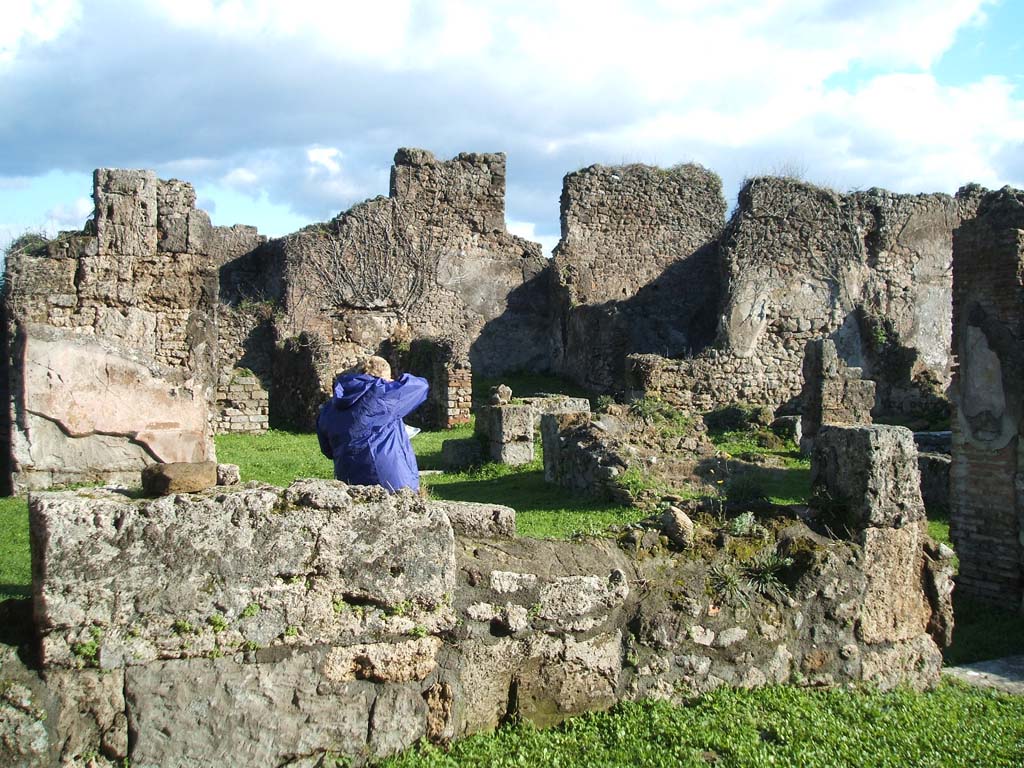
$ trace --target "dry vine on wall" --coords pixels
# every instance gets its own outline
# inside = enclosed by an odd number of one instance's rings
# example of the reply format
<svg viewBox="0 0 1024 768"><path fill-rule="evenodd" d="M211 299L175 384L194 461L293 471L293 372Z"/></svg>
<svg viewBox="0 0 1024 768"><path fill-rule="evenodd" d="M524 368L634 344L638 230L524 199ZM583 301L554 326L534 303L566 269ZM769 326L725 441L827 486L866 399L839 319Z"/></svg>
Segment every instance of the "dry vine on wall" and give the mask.
<svg viewBox="0 0 1024 768"><path fill-rule="evenodd" d="M305 243L310 280L310 291L323 308L390 309L404 316L436 279L442 241L439 228L429 220L417 228L412 225L409 211L397 200L380 200L371 202L308 234Z"/></svg>

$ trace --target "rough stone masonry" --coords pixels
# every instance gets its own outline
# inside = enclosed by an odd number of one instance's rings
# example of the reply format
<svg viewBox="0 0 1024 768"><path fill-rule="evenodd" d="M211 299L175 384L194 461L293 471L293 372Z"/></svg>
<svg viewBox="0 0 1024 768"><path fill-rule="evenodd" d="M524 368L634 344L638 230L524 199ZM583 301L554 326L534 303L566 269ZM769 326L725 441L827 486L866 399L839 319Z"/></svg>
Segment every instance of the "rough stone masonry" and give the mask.
<svg viewBox="0 0 1024 768"><path fill-rule="evenodd" d="M926 538L911 433L896 427L823 427L816 445L813 475L847 510L847 537L825 537L795 519L772 524L771 539L752 534L744 548L701 545L679 552L655 534L641 547L601 537L574 542L514 538L514 511L496 506L434 501L331 481L299 480L286 490L258 483L143 501L101 489L33 494L30 506L35 641L41 650L40 669L25 666L11 647L0 646L6 684L0 697L0 756L10 764L45 766L90 756L96 764L130 759L132 766L311 766L333 754L361 763L405 749L423 737L441 742L491 728L512 715L546 725L626 699L653 697L679 701L723 685L752 687L773 683L832 685L864 680L883 687L934 685L941 666L939 645L949 642L951 552L945 555ZM748 590L741 596L717 586L722 572L751 573L770 557L788 558L774 589Z"/></svg>
<svg viewBox="0 0 1024 768"><path fill-rule="evenodd" d="M1024 265L1024 192L1006 188L983 197L976 218L961 225L954 236L953 279L953 350L957 361L951 393L954 409L952 424L952 457L950 469L950 532L960 559L958 587L963 593L1015 610L1024 610L1024 482L1020 444L1021 419L1024 415L1024 340L1021 329L1024 318L1024 289L1021 276Z"/></svg>
<svg viewBox="0 0 1024 768"><path fill-rule="evenodd" d="M139 469L154 461L200 461L214 456L209 419L213 405L218 344L215 319L217 288L215 265L238 248L236 230L212 227L206 214L194 208L195 195L191 185L178 181L160 181L149 171L97 170L94 176L95 216L84 231L61 236L48 244L10 253L6 264L4 309L11 408L9 412L11 479L15 491L61 483L114 481L137 482Z"/></svg>

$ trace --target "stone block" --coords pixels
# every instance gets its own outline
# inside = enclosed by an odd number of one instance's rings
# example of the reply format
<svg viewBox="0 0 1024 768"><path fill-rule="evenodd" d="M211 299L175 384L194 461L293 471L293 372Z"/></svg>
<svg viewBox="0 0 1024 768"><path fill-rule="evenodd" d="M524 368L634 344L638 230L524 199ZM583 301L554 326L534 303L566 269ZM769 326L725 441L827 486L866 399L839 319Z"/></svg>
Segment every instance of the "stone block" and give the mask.
<svg viewBox="0 0 1024 768"><path fill-rule="evenodd" d="M590 410L570 411L543 414L540 419L545 480L551 483L558 482L562 457L562 448L565 438L564 433L569 430L590 423Z"/></svg>
<svg viewBox="0 0 1024 768"><path fill-rule="evenodd" d="M161 216L159 228L158 250L161 252L184 253L188 250L188 221L186 217L168 218L164 220Z"/></svg>
<svg viewBox="0 0 1024 768"><path fill-rule="evenodd" d="M444 440L442 444L442 465L446 471L459 471L480 464L483 460L483 445L477 437Z"/></svg>
<svg viewBox="0 0 1024 768"><path fill-rule="evenodd" d="M804 406L801 422L801 449L809 451L821 427L826 424L868 424L872 422L871 411L875 402L875 382L861 378L861 369L847 367L839 357L835 342L828 337L810 340L806 345L802 370L804 382L802 394Z"/></svg>
<svg viewBox="0 0 1024 768"><path fill-rule="evenodd" d="M126 257L146 256L157 252L157 179L154 172L141 170L97 169L94 174L95 221L99 245L99 254Z"/></svg>
<svg viewBox="0 0 1024 768"><path fill-rule="evenodd" d="M452 526L444 514L410 492L391 495L379 488L349 487L335 481L304 480L284 490L268 486L215 489L202 493L133 501L113 492L90 491L34 494L29 505L33 565L35 614L45 665L76 666L85 663L111 668L170 658L233 652L249 643L258 646L326 643L398 632L418 625L431 630L451 620L446 601L454 589L456 572ZM398 625L388 612L401 604L406 611ZM359 612L344 609L351 603L363 606Z"/></svg>
<svg viewBox="0 0 1024 768"><path fill-rule="evenodd" d="M492 460L509 465L518 465L530 463L534 458L534 445L532 441L526 442L490 442Z"/></svg>
<svg viewBox="0 0 1024 768"><path fill-rule="evenodd" d="M856 623L857 634L862 641L869 644L900 642L924 635L932 612L922 584L925 531L923 521L897 529L869 527L860 534L859 542L864 548L863 570L866 576L865 592Z"/></svg>
<svg viewBox="0 0 1024 768"><path fill-rule="evenodd" d="M578 641L572 637L551 637L540 635L533 636L527 650L528 658L519 673L517 690L519 710L522 716L540 727L552 726L573 715L597 708L607 708L615 703L623 655L621 632L605 634Z"/></svg>
<svg viewBox="0 0 1024 768"><path fill-rule="evenodd" d="M489 408L486 413L488 421L487 434L492 442L508 443L512 442L532 439L534 429L533 422L533 407L526 405L504 405Z"/></svg>
<svg viewBox="0 0 1024 768"><path fill-rule="evenodd" d="M846 525L855 530L871 526L899 527L924 518L924 505L922 501L916 447L909 429L893 426L845 426L825 425L818 432L812 456L811 476L813 492L826 496L844 516Z"/></svg>
<svg viewBox="0 0 1024 768"><path fill-rule="evenodd" d="M217 464L217 480L216 485L225 486L237 485L241 480L240 469L238 465L232 464Z"/></svg>
<svg viewBox="0 0 1024 768"><path fill-rule="evenodd" d="M190 212L188 216L187 235L187 250L191 253L206 255L211 252L214 228L207 213L198 209Z"/></svg>
<svg viewBox="0 0 1024 768"><path fill-rule="evenodd" d="M217 463L213 461L195 462L157 463L149 465L142 470L141 477L142 488L148 496L164 496L177 493L193 493L210 488L218 484L219 471Z"/></svg>
<svg viewBox="0 0 1024 768"><path fill-rule="evenodd" d="M426 730L426 706L416 684L378 686L365 680L333 680L328 646L294 653L272 663L246 664L230 658L162 661L130 669L126 675L125 688L131 729L136 736L132 751L132 764L140 766L174 765L284 765L296 756L326 752L353 758L369 754L378 759L413 744Z"/></svg>
<svg viewBox="0 0 1024 768"><path fill-rule="evenodd" d="M437 500L430 503L432 507L441 509L449 519L455 532L462 535L515 538L516 533L516 513L514 509L502 505L471 502L443 501Z"/></svg>
<svg viewBox="0 0 1024 768"><path fill-rule="evenodd" d="M32 474L58 470L83 482L118 472L138 472L155 458L163 462L202 461L210 458L212 443L209 439L208 404L201 383L194 379L169 383L170 372L97 340L28 323L11 351L23 375L25 429L18 432L11 446L16 465L15 486L28 485Z"/></svg>

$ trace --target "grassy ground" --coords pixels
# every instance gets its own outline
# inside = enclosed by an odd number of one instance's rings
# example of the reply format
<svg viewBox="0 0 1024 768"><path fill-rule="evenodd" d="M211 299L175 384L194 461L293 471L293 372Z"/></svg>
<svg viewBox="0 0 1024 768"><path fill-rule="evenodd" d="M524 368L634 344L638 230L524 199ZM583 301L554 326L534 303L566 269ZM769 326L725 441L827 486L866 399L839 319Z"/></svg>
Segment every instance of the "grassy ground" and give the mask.
<svg viewBox="0 0 1024 768"><path fill-rule="evenodd" d="M10 598L28 597L30 593L31 574L30 567L27 506L26 499L17 497L0 498L0 601Z"/></svg>
<svg viewBox="0 0 1024 768"><path fill-rule="evenodd" d="M990 768L1020 766L1024 757L1024 698L990 693L947 681L932 693L831 690L821 691L771 686L752 691L720 689L682 708L659 702L624 703L607 712L583 716L541 733L526 723L467 738L447 749L423 745L383 764L391 768L439 768L443 766L560 766L564 768L599 766L627 766L637 768L672 766L788 766L804 768L836 768L842 766L986 766Z"/></svg>

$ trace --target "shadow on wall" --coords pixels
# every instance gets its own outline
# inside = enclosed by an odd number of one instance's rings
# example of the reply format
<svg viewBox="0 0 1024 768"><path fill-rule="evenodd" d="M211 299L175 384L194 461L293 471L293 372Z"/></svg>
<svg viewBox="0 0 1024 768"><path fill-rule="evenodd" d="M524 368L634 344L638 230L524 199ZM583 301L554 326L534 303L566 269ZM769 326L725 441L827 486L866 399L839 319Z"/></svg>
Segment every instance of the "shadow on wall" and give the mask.
<svg viewBox="0 0 1024 768"><path fill-rule="evenodd" d="M708 243L674 262L629 298L596 305L571 306L564 293L555 302L558 326L553 330L555 368L587 388L601 392L622 392L626 386L626 357L631 354L654 354L667 358L685 358L698 354L714 342L724 294L724 285L717 243ZM556 297L560 291L553 287Z"/></svg>
<svg viewBox="0 0 1024 768"><path fill-rule="evenodd" d="M556 344L553 335L556 315L552 268L549 262L544 269L515 288L508 295L506 307L502 314L484 324L479 335L470 345L469 356L474 375L489 378L521 371L547 373L552 371Z"/></svg>

